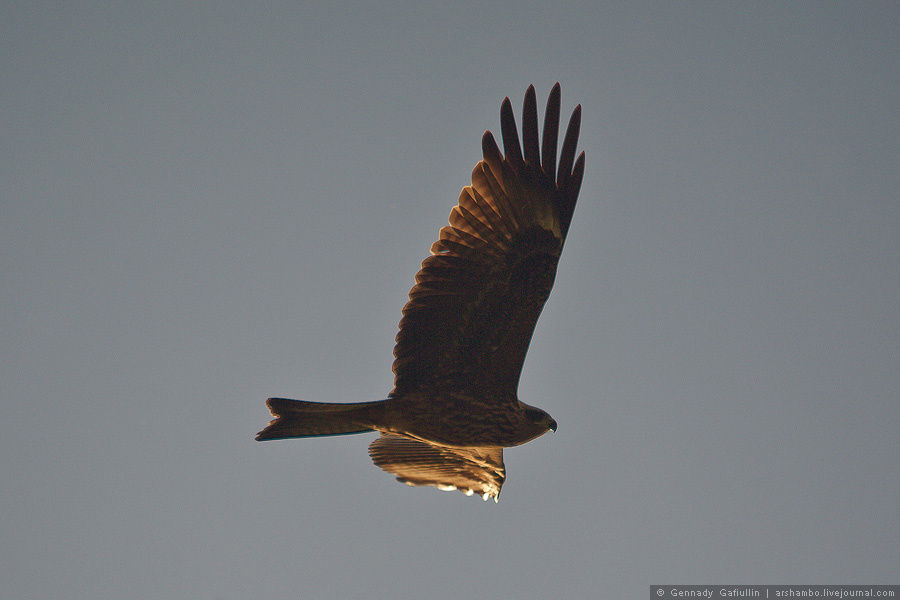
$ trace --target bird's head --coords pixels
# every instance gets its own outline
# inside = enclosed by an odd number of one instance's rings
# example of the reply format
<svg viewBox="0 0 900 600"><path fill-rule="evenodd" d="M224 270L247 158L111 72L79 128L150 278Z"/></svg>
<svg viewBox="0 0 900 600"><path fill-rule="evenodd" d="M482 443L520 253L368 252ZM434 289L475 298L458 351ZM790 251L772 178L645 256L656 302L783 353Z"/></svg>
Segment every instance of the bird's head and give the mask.
<svg viewBox="0 0 900 600"><path fill-rule="evenodd" d="M533 435L528 439L533 439L545 433L549 430L555 432L557 428L557 423L549 414L541 409L523 403L526 426Z"/></svg>

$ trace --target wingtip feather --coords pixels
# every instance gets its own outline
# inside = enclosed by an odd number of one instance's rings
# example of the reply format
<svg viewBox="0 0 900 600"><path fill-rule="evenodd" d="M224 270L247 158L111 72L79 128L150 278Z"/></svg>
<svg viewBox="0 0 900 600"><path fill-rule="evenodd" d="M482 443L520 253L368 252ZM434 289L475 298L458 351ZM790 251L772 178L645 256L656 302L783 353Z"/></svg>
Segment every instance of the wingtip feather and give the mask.
<svg viewBox="0 0 900 600"><path fill-rule="evenodd" d="M558 81L552 89L548 97L547 105L545 114L542 147L542 168L546 176L552 179L556 174L556 154L558 139L559 120L560 110L560 87Z"/></svg>
<svg viewBox="0 0 900 600"><path fill-rule="evenodd" d="M482 139L482 147L484 159L493 175L496 180L502 181L502 157L498 146L491 132L486 131Z"/></svg>
<svg viewBox="0 0 900 600"><path fill-rule="evenodd" d="M569 122L563 142L557 178L560 187L566 187L566 182L571 178L572 170L579 134L581 119L581 110L579 105L574 109Z"/></svg>
<svg viewBox="0 0 900 600"><path fill-rule="evenodd" d="M523 134L524 156L525 163L540 168L540 148L537 117L536 95L534 85L529 85L525 95L522 120Z"/></svg>
<svg viewBox="0 0 900 600"><path fill-rule="evenodd" d="M510 100L506 96L501 105L501 130L506 160L516 170L520 170L524 164L519 143L517 128Z"/></svg>

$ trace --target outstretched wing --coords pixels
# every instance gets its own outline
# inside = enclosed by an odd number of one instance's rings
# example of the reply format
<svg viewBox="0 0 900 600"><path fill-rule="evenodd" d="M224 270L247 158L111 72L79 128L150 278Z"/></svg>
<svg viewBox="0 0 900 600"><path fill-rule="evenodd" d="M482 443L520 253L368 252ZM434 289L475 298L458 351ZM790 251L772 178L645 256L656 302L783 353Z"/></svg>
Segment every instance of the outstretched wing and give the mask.
<svg viewBox="0 0 900 600"><path fill-rule="evenodd" d="M432 486L442 490L459 490L467 495L478 494L485 500L492 498L497 502L505 476L502 454L502 448L492 447L453 448L425 442L397 435L384 434L370 444L369 453L375 464L384 470L397 476L399 481L416 486L421 485Z"/></svg>
<svg viewBox="0 0 900 600"><path fill-rule="evenodd" d="M402 317L394 351L395 397L419 390L468 390L501 402L514 400L525 355L537 320L552 287L559 258L570 223L583 176L584 153L574 160L582 108L577 105L570 119L557 168L556 159L561 93L557 82L548 99L540 151L534 86L526 91L523 114L524 158L509 98L501 104L501 124L505 157L501 154L491 133L485 132L482 142L484 159L473 169L471 186L464 187L450 216L416 278Z"/></svg>

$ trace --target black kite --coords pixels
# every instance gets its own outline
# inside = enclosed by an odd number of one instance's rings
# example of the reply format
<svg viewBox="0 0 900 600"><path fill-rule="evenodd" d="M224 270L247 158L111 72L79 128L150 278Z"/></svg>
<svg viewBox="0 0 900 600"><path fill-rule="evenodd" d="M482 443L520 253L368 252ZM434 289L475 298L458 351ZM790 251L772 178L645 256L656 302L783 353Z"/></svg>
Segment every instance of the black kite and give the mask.
<svg viewBox="0 0 900 600"><path fill-rule="evenodd" d="M540 141L534 88L530 85L524 99L522 148L508 97L502 102L500 115L505 158L488 130L482 138L483 160L473 169L472 184L464 189L417 276L403 312L394 350L395 386L384 401L338 404L271 398L266 402L275 418L255 439L266 440L379 431L381 435L368 448L374 463L409 485L428 485L498 499L505 475L501 449L527 442L557 427L555 421L545 412L517 399L518 380L536 322L551 290L583 176L585 154L575 156L581 113L580 105L575 108L568 125L557 169L556 160L561 93L558 82L550 92Z"/></svg>

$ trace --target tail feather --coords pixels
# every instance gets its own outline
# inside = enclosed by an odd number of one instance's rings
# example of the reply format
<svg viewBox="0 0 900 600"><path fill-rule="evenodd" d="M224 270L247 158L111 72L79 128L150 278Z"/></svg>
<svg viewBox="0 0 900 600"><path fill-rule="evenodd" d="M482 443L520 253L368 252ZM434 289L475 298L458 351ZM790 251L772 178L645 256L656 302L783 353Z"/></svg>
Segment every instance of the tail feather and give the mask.
<svg viewBox="0 0 900 600"><path fill-rule="evenodd" d="M266 403L275 419L255 437L257 441L291 438L359 433L373 430L383 419L385 401L339 404L314 402L277 398L269 398Z"/></svg>

